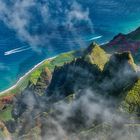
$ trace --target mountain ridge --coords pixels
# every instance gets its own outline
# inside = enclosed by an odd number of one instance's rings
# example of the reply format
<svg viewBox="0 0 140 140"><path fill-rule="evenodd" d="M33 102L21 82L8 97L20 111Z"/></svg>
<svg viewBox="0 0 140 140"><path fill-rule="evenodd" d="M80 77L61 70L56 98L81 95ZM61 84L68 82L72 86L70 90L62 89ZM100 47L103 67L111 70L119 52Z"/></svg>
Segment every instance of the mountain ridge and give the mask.
<svg viewBox="0 0 140 140"><path fill-rule="evenodd" d="M137 29L127 34L124 34L120 33L113 38L110 42L102 46L104 50L108 52L109 53L111 53L115 51L116 52L122 52L129 51L131 52L136 63L137 65L140 60L139 54L140 50L139 48L140 44L140 27L137 28Z"/></svg>
<svg viewBox="0 0 140 140"><path fill-rule="evenodd" d="M88 48L79 52L78 55L70 54L73 56L61 56L61 59L56 58L48 62L32 75L38 75L29 79L27 86L12 98L11 102L6 103L3 111L7 111L11 112L11 116L4 120L3 121L7 129L14 140L19 139L28 140L32 137L38 140L47 140L45 139L60 137L61 140L70 139L78 140L77 139L89 140L98 138L107 140L112 139L118 140L124 138L121 134L123 131L126 135L124 136L129 139L130 133L135 136L140 129L136 127L136 131L130 131L135 125L139 125L139 111L140 103L139 99L140 83L140 73L135 62L135 56L133 60L133 53L130 51L114 52L110 54L107 53L111 51L105 51L103 45L103 48L95 43L92 43ZM122 40L126 39L123 34L120 34L113 39L121 44ZM138 140L137 135L135 139ZM9 105L11 108L8 110Z"/></svg>

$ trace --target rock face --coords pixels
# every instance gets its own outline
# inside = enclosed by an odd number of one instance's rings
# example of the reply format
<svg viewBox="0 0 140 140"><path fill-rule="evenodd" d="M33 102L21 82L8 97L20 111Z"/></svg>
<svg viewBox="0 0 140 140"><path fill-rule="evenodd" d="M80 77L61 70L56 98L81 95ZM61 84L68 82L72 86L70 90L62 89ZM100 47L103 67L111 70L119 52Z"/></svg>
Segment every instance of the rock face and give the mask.
<svg viewBox="0 0 140 140"><path fill-rule="evenodd" d="M119 34L115 37L108 43L102 46L106 51L110 53L115 52L121 52L130 51L132 54L136 63L138 63L140 60L139 53L140 55L140 28L139 28L134 31L130 33L125 35L126 34Z"/></svg>
<svg viewBox="0 0 140 140"><path fill-rule="evenodd" d="M100 73L102 72L105 65L109 59L109 55L102 49L97 44L93 43L84 51L82 57L74 60L70 63L63 65L65 66L60 67L56 67L53 74L52 80L47 90L46 94L49 96L53 95L53 99L56 97L58 100L58 97L65 97L78 91L80 92L82 90L86 89L87 87L91 88L91 87L96 90L98 81L99 81L102 74Z"/></svg>
<svg viewBox="0 0 140 140"><path fill-rule="evenodd" d="M123 89L133 85L137 79L136 67L134 63L133 59L130 53L129 52L126 52L122 53L117 53L111 56L110 60L108 62L105 66L102 75L102 77L100 85L104 92L108 92L106 93L114 95L120 96L119 95L123 90Z"/></svg>
<svg viewBox="0 0 140 140"><path fill-rule="evenodd" d="M44 95L47 88L50 83L51 79L51 73L48 68L45 68L40 75L40 76L37 81L36 85L35 85L31 82L30 81L27 87L22 93L15 98L14 107L13 112L12 110L12 114L13 118L17 119L19 117L24 113L24 111L30 108L31 109L33 109L37 107L41 107L42 104L43 106L43 101L41 97Z"/></svg>
<svg viewBox="0 0 140 140"><path fill-rule="evenodd" d="M50 83L51 79L51 73L48 68L45 68L42 72L38 80L37 81L36 85L34 86L34 90L36 94L43 95L45 92L47 88Z"/></svg>
<svg viewBox="0 0 140 140"><path fill-rule="evenodd" d="M96 44L91 44L84 52L81 57L75 59L71 62L67 63L60 67L55 67L52 76L48 69L43 70L40 76L35 85L30 82L28 86L20 95L15 98L12 114L14 121L8 123L7 125L10 131L10 132L18 134L18 136L26 136L22 139L28 140L32 137L41 137L41 140L46 140L46 136L53 135L57 136L56 133L60 131L65 130L64 136L59 135L62 140L69 138L68 134L76 133L76 140L79 133L86 128L95 127L101 125L99 128L103 125L103 130L110 130L110 126L101 124L106 120L103 112L107 115L107 119L112 122L111 113L105 108L106 104L101 100L108 99L107 102L109 102L110 97L112 100L111 109L115 112L114 110L118 109L117 107L121 100L125 98L128 100L125 93L130 89L134 87L138 80L139 76L136 70L136 67L134 61L130 52L116 53L110 56L100 47ZM16 128L11 130L11 124L16 124ZM97 128L96 128L96 131L101 131ZM110 108L110 104L107 103L107 107L108 105ZM114 128L114 124L111 124L113 128ZM90 89L90 92L86 91ZM80 135L84 139L83 135ZM37 134L33 136L33 134Z"/></svg>
<svg viewBox="0 0 140 140"><path fill-rule="evenodd" d="M93 43L85 50L84 55L84 59L88 62L92 64L95 64L101 69L99 70L103 70L104 66L107 62L109 60L109 56L103 49L102 50L100 46L95 43Z"/></svg>
<svg viewBox="0 0 140 140"><path fill-rule="evenodd" d="M94 44L92 45L94 46L90 46L83 56L83 57L79 58L68 64L66 64L62 67L57 67L54 71L51 83L48 88L46 94L50 96L53 95L53 98L64 97L87 88L91 88L95 90L102 93L103 92L112 95L119 95L120 93L125 87L133 85L133 84L137 79L136 67L134 63L134 61L130 52L118 53L113 54L109 59L108 55L100 47ZM101 63L100 61L104 60L105 61ZM97 52L98 56L93 54L96 54ZM89 61L87 57L91 59ZM99 56L98 60L97 61L97 57Z"/></svg>
<svg viewBox="0 0 140 140"><path fill-rule="evenodd" d="M48 88L46 94L49 96L53 96L53 98L57 98L58 99L62 97L65 97L71 94L75 93L75 91L79 91L91 86L91 84L94 88L94 86L98 80L99 76L100 76L101 72L97 65L88 63L84 59L80 58L78 59L77 59L68 64L66 64L62 67L56 67L54 71L51 83Z"/></svg>

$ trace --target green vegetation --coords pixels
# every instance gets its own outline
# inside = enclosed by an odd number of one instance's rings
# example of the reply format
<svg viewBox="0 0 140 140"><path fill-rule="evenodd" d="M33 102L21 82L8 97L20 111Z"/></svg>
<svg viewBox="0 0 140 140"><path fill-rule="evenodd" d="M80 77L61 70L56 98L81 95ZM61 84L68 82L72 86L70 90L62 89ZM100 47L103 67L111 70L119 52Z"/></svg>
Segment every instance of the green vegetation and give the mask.
<svg viewBox="0 0 140 140"><path fill-rule="evenodd" d="M122 104L123 109L127 112L130 113L139 113L138 107L139 109L140 105L140 79L139 79L132 88L133 89L130 89L126 95L127 95L124 100Z"/></svg>
<svg viewBox="0 0 140 140"><path fill-rule="evenodd" d="M74 52L68 52L70 53L66 53L62 54L51 60L52 59L44 61L43 63L30 73L22 80L21 81L17 86L17 87L0 96L0 98L2 98L9 95L13 94L17 94L21 92L26 87L29 82L30 81L34 83L35 85L36 83L38 78L39 78L42 71L44 69L47 67L52 73L56 65L57 66L61 66L65 63L71 62L76 56L76 53ZM12 119L11 113L12 109L12 105L7 105L5 109L1 109L0 114L0 120L3 121L7 121Z"/></svg>
<svg viewBox="0 0 140 140"><path fill-rule="evenodd" d="M11 112L12 110L12 105L7 105L5 109L1 110L0 111L0 119L1 121L5 121L12 120Z"/></svg>
<svg viewBox="0 0 140 140"><path fill-rule="evenodd" d="M77 58L76 52L73 51L71 52L61 54L55 58L51 60L52 59L44 61L43 63L30 73L22 80L17 84L19 85L15 86L17 87L1 95L0 96L1 97L2 97L13 94L17 94L21 92L23 90L24 90L28 83L30 81L35 84L36 84L37 80L39 77L43 69L46 67L47 67L52 73L56 65L57 66L61 66L65 63L71 62L76 56Z"/></svg>
<svg viewBox="0 0 140 140"><path fill-rule="evenodd" d="M96 44L93 43L89 48L89 52L88 53L85 57L85 61L86 60L91 63L94 64L95 64L102 70L103 70L105 65L108 61L109 59L109 55L100 47Z"/></svg>
<svg viewBox="0 0 140 140"><path fill-rule="evenodd" d="M73 88L73 81L76 81L75 85L77 84L79 89L83 88L86 83L81 81L89 82L91 86L95 87L102 82L100 79L95 80L90 73L89 77L87 73L83 76L78 73L84 73L83 68L83 64L85 69L89 67L87 66L91 66L90 70L93 72L94 76L97 75L95 67L92 67L92 64L100 68L99 73L99 78L110 80L113 84L109 87L111 91L107 90L108 96L113 94L116 93L117 96L115 96L117 99L123 98L123 102L121 104L122 109L130 113L138 112L140 107L140 78L135 84L133 83L131 84L128 92L127 82L129 86L130 81L127 80L127 76L123 77L123 73L120 77L115 77L116 73L127 63L129 67L132 71L136 72L136 66L133 60L132 54L128 52L122 53L117 53L111 56L96 44L92 44L85 52L84 56L79 58L81 58L80 64L78 63L78 70L75 75L76 63L73 68L75 72L69 71L65 73L65 69L56 74L55 81L61 81L57 77L57 75L62 75L72 74L72 80L67 76L69 80L64 81L65 77L61 79L64 82L65 86L61 86L62 90L66 92L66 97L61 100L59 100L52 105L58 106L62 103L68 104L72 104L75 100L79 98L79 97L75 95L73 90L70 90L70 94L67 94L69 92L68 90ZM47 84L46 79L52 76L52 74L56 66L58 67L62 66L66 63L70 62L76 58L79 57L76 52L65 53L60 55L55 58L51 59L45 61L37 67L31 72L22 79L15 89L12 90L1 96L0 98L10 94L17 94L26 88L29 82L33 83L33 93L36 93L42 96L42 93L46 93ZM26 134L22 136L26 139L30 139L31 136L34 139L39 139L40 135L41 129L44 130L40 126L44 124L39 120L48 119L46 118L54 115L55 117L60 111L46 104L47 108L47 112L41 112L32 118L36 121L36 125L28 131L26 127L28 120L28 111L30 117L30 112L33 113L33 108L27 108L25 114L27 113L27 119L23 114L19 117L17 123L18 123L28 132L22 132ZM99 121L95 118L91 125L86 128L82 126L78 128L77 133L81 140L83 138L88 139L88 137L96 138L98 135L100 140L101 139L107 140L112 131L112 125L108 123L100 121L100 116ZM8 104L3 107L3 103L1 109L0 114L0 120L4 122L8 121L12 119L11 113L13 106ZM78 109L76 109L76 116L80 121L82 125L83 118ZM75 121L75 116L72 116L70 119L71 122L75 124L77 123L77 118ZM17 100L22 103L22 99L29 96L22 96ZM14 135L20 133L17 127ZM57 93L60 86L56 86ZM122 81L122 78L126 79L123 82L118 81L120 80ZM46 69L50 72L43 73ZM101 90L99 86L99 90L104 91L104 87ZM79 67L83 69L79 72ZM120 84L120 85L125 85L121 87L117 86ZM101 75L105 72L105 76ZM90 63L85 63L86 60ZM75 76L79 77L76 80ZM38 101L43 101L42 98ZM8 97L7 100L12 98ZM48 79L48 85L50 82ZM69 84L72 88L69 88ZM120 102L116 102L119 104L120 106ZM118 108L118 105L114 109ZM44 126L47 127L46 123ZM91 79L91 82L88 80ZM68 86L65 85L68 83ZM21 108L18 109L23 110ZM41 91L44 90L44 92ZM98 86L97 89L98 91ZM17 107L18 108L18 104Z"/></svg>

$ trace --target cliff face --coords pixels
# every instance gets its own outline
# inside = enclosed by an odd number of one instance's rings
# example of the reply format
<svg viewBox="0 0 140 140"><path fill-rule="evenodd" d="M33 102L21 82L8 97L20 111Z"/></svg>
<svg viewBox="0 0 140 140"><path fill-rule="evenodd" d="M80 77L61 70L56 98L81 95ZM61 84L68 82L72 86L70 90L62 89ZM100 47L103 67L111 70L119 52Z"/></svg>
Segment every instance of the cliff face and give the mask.
<svg viewBox="0 0 140 140"><path fill-rule="evenodd" d="M71 94L74 94L75 92L83 90L87 88L91 88L92 90L97 91L101 93L104 92L104 94L119 95L123 89L124 88L128 86L132 86L137 79L136 66L133 59L131 55L131 53L127 52L121 53L117 53L113 54L109 59L109 57L100 47L95 45L96 44L92 44L85 52L84 55L80 58L75 60L68 64L66 64L62 67L56 67L53 74L52 80L47 90L46 94L49 96L53 95L53 98L63 97L67 96ZM89 58L91 59L87 59L87 57ZM97 52L97 55L93 55L96 54Z"/></svg>
<svg viewBox="0 0 140 140"><path fill-rule="evenodd" d="M63 97L67 96L71 94L75 94L75 92L83 90L87 88L88 87L96 90L98 81L100 80L102 71L105 65L109 59L109 55L95 43L92 43L84 52L80 58L74 60L70 63L63 65L65 66L60 67L56 67L53 73L52 81L51 82L46 92L47 95L49 96L53 95L54 96L53 98Z"/></svg>
<svg viewBox="0 0 140 140"><path fill-rule="evenodd" d="M130 53L129 52L125 52L123 53L119 53L113 54L108 62L105 66L101 78L100 88L105 92L112 95L119 96L124 89L128 87L133 85L137 79L138 77L136 70L136 66L135 65L132 57Z"/></svg>
<svg viewBox="0 0 140 140"><path fill-rule="evenodd" d="M115 52L121 52L130 51L132 54L136 63L138 63L140 59L139 55L140 51L140 28L137 28L136 30L128 34L119 34L115 37L108 43L104 45L103 46L103 47L106 51L110 53Z"/></svg>
<svg viewBox="0 0 140 140"><path fill-rule="evenodd" d="M96 64L102 72L103 68L104 70L104 65L106 64L109 59L109 55L102 49L101 48L98 44L94 43L93 43L85 50L84 54L83 58L84 56L84 60L92 64Z"/></svg>
<svg viewBox="0 0 140 140"><path fill-rule="evenodd" d="M91 44L87 50L85 50L82 56L76 59L71 62L67 63L60 67L55 67L55 68L52 74L52 79L50 72L47 70L42 71L40 77L37 81L36 85L30 84L21 94L16 100L14 106L12 113L14 119L17 127L11 132L16 132L20 136L24 135L24 139L27 140L35 136L32 134L36 134L38 138L44 140L51 137L61 137L62 140L67 139L73 137L74 140L81 139L90 139L94 137L98 137L100 135L99 131L106 132L102 135L107 139L112 136L108 135L111 129L115 132L116 131L118 126L112 122L110 126L104 124L107 120L112 121L113 113L117 114L115 110L120 108L126 111L126 106L121 101L128 101L127 93L130 89L134 87L138 80L138 74L136 70L136 66L130 52L119 53L115 53L110 57L105 51L95 44ZM61 129L65 131L64 135L58 134ZM121 124L115 117L115 121L118 121L117 124ZM110 117L106 118L106 112ZM86 129L91 130L90 134ZM81 133L82 129L85 134ZM95 129L91 129L92 126ZM100 61L105 60L101 63ZM128 94L132 97L130 93ZM97 57L96 52L98 55Z"/></svg>
<svg viewBox="0 0 140 140"><path fill-rule="evenodd" d="M33 89L36 94L42 95L44 92L45 94L45 92L47 88L50 83L52 76L52 75L48 68L45 68L40 75L40 76L37 81L35 87L34 85L34 89Z"/></svg>
<svg viewBox="0 0 140 140"><path fill-rule="evenodd" d="M73 94L77 91L80 91L88 87L95 87L96 83L98 80L100 76L101 72L97 65L88 63L89 62L84 61L84 59L82 58L78 58L80 59L77 59L68 64L66 64L62 67L58 68L56 67L53 74L52 80L47 90L46 94L49 96L53 96L53 98L55 98L59 99L59 97L65 97L71 94Z"/></svg>
<svg viewBox="0 0 140 140"><path fill-rule="evenodd" d="M132 57L131 52L113 53L112 55L108 55L99 45L93 43L82 53L82 55L68 63L66 63L62 66L56 66L52 74L47 68L43 69L36 83L29 82L27 88L20 94L14 98L13 103L12 114L13 120L5 123L10 133L18 139L29 140L33 138L44 140L49 139L56 139L58 138L62 140L71 139L75 140L80 139L85 140L100 137L105 140L112 139L118 140L116 134L120 135L123 129L125 133L128 133L130 129L124 129L126 124L131 123L131 115L137 111L136 117L138 115L140 103L139 98L139 88L140 90L139 81L139 73ZM124 35L120 35L115 38L116 42L121 42ZM119 135L120 140L124 138ZM126 113L132 113L130 116Z"/></svg>

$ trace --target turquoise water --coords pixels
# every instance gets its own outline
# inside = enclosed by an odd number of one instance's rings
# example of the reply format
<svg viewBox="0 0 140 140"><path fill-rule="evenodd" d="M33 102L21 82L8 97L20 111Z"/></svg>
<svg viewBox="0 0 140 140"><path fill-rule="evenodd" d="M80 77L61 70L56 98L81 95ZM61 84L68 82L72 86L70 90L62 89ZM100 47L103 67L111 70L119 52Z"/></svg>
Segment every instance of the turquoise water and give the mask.
<svg viewBox="0 0 140 140"><path fill-rule="evenodd" d="M95 41L99 43L103 43L109 41L112 37L121 32L123 33L127 33L137 28L140 24L140 1L138 0L86 0L86 3L82 0L77 0L76 4L72 0L68 2L67 0L62 0L59 2L55 0L53 1L50 0L46 1L44 0L36 1L34 5L28 4L29 6L24 7L25 5L20 8L25 10L21 11L14 11L19 14L22 18L17 22L17 18L13 11L15 10L14 6L13 6L16 1L11 2L6 0L0 0L0 4L2 3L7 6L4 10L0 5L0 91L4 90L15 84L17 80L36 64L45 59L56 55L61 53L80 48L81 47L85 47L91 43L90 39L98 36L103 36ZM27 27L19 26L27 20L29 22ZM49 10L47 11L44 10L44 17L40 15L46 5ZM45 18L45 13L49 12L49 17ZM37 41L33 37L37 36L39 41L35 42ZM24 16L27 12L28 9L28 16ZM4 55L6 51L10 54ZM79 15L81 12L84 16ZM12 19L10 17L13 15ZM41 7L41 10L38 9ZM23 3L19 4L19 6ZM17 50L13 50L17 48ZM32 42L31 37L33 40ZM30 16L30 18L27 17Z"/></svg>

